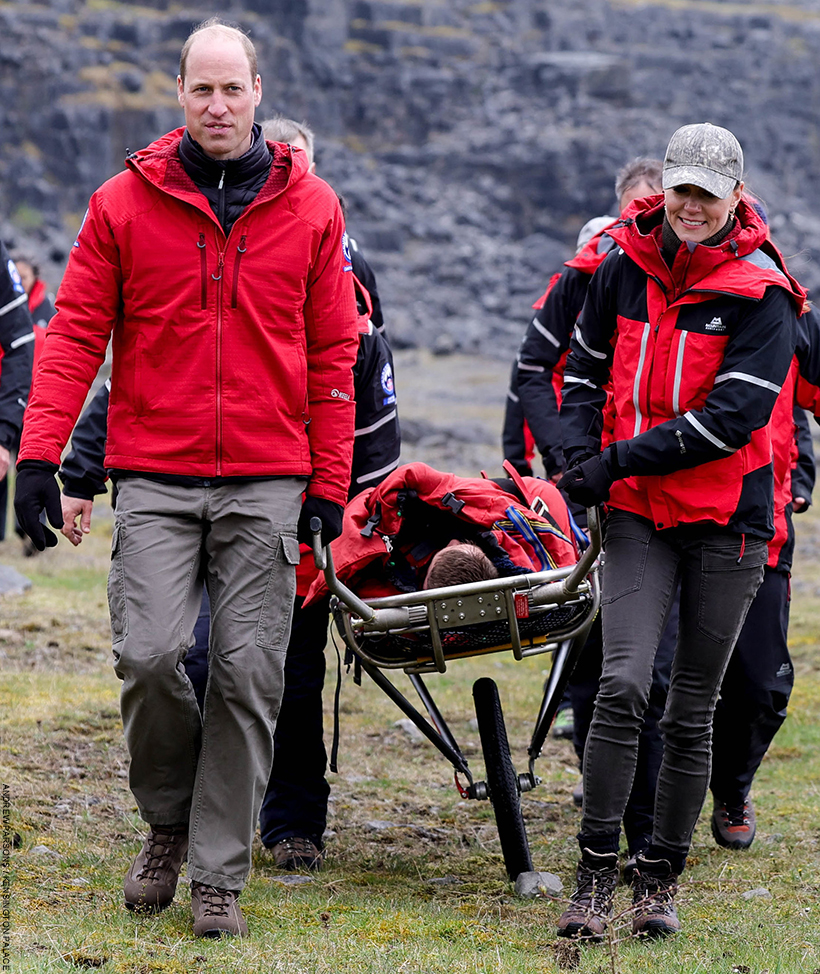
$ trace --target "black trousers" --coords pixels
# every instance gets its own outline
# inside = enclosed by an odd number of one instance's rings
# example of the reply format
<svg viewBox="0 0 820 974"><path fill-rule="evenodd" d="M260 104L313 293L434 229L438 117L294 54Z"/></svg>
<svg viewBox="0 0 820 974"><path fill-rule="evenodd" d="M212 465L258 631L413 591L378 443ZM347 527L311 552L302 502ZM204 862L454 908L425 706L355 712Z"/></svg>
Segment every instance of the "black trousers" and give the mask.
<svg viewBox="0 0 820 974"><path fill-rule="evenodd" d="M327 600L304 609L302 599L296 599L292 628L285 661L283 698L275 730L273 767L260 812L260 831L263 844L269 848L285 838L297 835L309 838L320 848L326 826L328 800L330 789L325 777L327 758L323 737L323 711L322 694L325 672L324 650L327 642L329 608ZM195 644L185 658L184 666L202 708L208 671L209 610L207 597L204 593L201 612L195 628Z"/></svg>
<svg viewBox="0 0 820 974"><path fill-rule="evenodd" d="M773 739L786 717L787 707L794 681L794 672L788 649L787 638L790 602L789 572L766 567L763 581L750 608L729 663L721 688L713 723L712 769L710 787L714 796L730 805L740 805L748 794L754 777Z"/></svg>

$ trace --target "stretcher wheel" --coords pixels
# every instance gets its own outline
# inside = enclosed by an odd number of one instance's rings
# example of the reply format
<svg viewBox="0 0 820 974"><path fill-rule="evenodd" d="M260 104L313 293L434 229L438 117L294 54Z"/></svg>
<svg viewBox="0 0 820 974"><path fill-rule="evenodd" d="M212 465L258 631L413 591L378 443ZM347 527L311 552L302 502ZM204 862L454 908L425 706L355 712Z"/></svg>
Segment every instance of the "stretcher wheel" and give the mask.
<svg viewBox="0 0 820 974"><path fill-rule="evenodd" d="M498 829L505 866L511 880L515 881L520 873L532 870L532 862L525 828L521 811L519 783L512 762L497 686L491 678L481 678L474 683L473 692L477 720L486 769L486 777Z"/></svg>

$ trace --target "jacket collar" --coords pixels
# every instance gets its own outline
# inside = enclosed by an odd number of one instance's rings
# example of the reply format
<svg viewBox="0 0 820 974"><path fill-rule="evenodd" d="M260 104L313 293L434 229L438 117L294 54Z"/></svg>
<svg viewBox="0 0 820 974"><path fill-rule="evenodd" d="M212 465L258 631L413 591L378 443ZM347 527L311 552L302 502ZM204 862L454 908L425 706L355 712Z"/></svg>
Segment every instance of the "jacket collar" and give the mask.
<svg viewBox="0 0 820 974"><path fill-rule="evenodd" d="M759 300L769 285L782 286L789 292L800 314L804 308L806 293L788 272L781 254L768 238L768 228L754 209L745 199L741 199L736 210L738 224L717 246L709 247L692 243L683 243L670 270L661 256L661 233L664 211L663 196L655 196L636 200L626 209L620 221L605 231L629 257L662 286L669 300L675 300L687 291L719 291Z"/></svg>
<svg viewBox="0 0 820 974"><path fill-rule="evenodd" d="M126 166L160 190L187 202L206 213L213 221L217 222L208 202L184 167L179 154L179 147L186 129L181 127L166 134L144 149L130 154L126 159ZM261 145L266 146L271 158L270 170L266 182L251 205L255 206L279 195L302 179L308 172L307 154L299 149L280 143L260 141Z"/></svg>
<svg viewBox="0 0 820 974"><path fill-rule="evenodd" d="M219 161L207 156L200 145L190 135L186 128L178 146L178 154L185 170L198 187L214 187L219 185L222 180L228 185L251 182L269 169L271 164L271 157L259 125L254 124L252 132L253 137L251 146L247 152L237 159Z"/></svg>

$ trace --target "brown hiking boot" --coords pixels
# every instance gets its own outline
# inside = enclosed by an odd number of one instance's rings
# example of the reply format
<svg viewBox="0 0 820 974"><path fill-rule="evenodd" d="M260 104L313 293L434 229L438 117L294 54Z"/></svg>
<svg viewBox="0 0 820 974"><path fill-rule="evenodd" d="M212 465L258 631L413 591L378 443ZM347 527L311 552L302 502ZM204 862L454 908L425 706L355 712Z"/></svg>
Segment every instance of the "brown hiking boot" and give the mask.
<svg viewBox="0 0 820 974"><path fill-rule="evenodd" d="M271 852L274 862L278 867L288 870L310 869L319 870L323 863L322 851L309 839L299 836L292 836L278 842L271 847Z"/></svg>
<svg viewBox="0 0 820 974"><path fill-rule="evenodd" d="M239 891L225 889L195 882L191 882L191 901L194 920L193 929L194 935L198 937L218 938L224 935L243 938L248 936L248 927L237 902Z"/></svg>
<svg viewBox="0 0 820 974"><path fill-rule="evenodd" d="M619 877L618 858L617 853L599 854L585 848L576 870L576 889L570 897L570 904L558 921L558 936L584 938L598 940L602 938L613 911L613 898Z"/></svg>
<svg viewBox="0 0 820 974"><path fill-rule="evenodd" d="M633 894L633 934L637 936L656 937L669 936L682 928L674 905L678 876L672 872L670 863L665 860L649 860L638 854L632 880Z"/></svg>
<svg viewBox="0 0 820 974"><path fill-rule="evenodd" d="M188 830L186 826L151 826L142 848L127 873L124 882L125 906L130 910L142 913L157 913L166 908L173 900L181 867L187 858L188 844Z"/></svg>

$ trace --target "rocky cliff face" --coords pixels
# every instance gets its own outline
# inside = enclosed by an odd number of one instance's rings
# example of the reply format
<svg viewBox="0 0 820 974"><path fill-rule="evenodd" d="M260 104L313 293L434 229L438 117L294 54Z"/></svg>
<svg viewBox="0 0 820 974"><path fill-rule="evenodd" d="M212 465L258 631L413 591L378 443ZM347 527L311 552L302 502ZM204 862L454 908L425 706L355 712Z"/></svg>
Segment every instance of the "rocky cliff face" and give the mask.
<svg viewBox="0 0 820 974"><path fill-rule="evenodd" d="M249 31L258 47L264 87L262 115L277 111L309 121L319 134L319 172L348 198L350 227L376 268L394 338L401 344L510 354L548 277L571 252L577 230L591 216L613 211L613 174L622 163L638 154L660 155L677 125L707 119L733 129L745 147L750 187L767 202L778 242L805 285L820 286L820 211L813 194L820 175L820 9L816 1L723 3L712 0L578 0L573 4L533 0L232 0L222 11ZM0 231L6 240L46 257L53 280L65 258L89 196L100 182L120 168L124 154L181 122L174 87L179 47L205 8L154 0L135 5L104 0L54 0L46 4L0 3Z"/></svg>

